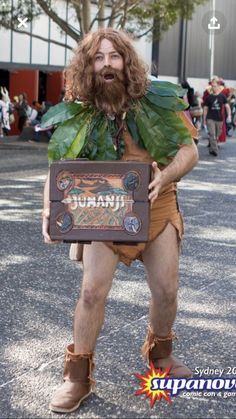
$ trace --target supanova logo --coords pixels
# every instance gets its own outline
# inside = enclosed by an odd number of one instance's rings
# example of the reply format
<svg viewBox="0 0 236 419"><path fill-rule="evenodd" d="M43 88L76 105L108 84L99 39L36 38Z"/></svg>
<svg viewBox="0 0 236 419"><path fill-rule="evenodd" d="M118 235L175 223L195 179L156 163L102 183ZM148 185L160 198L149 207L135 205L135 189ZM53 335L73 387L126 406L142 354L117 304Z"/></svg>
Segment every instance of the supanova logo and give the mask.
<svg viewBox="0 0 236 419"><path fill-rule="evenodd" d="M147 371L145 375L135 374L135 375L140 381L141 388L134 395L139 395L144 394L150 398L150 406L153 407L157 399L158 400L164 399L171 404L171 396L174 397L184 390L188 392L188 395L194 392L198 392L197 396L214 396L218 395L222 396L221 392L224 391L223 398L229 397L229 395L236 396L236 377L223 378L225 377L217 378L218 377L210 378L171 378L169 375L170 369L166 369L164 372L160 369L156 369L152 363L150 363L149 371Z"/></svg>
<svg viewBox="0 0 236 419"><path fill-rule="evenodd" d="M215 391L219 391L224 390L231 391L236 390L236 379L234 378L187 378L189 379L183 378L158 378L160 377L152 379L152 384L151 391L162 390L169 390L172 396L178 395L180 391L184 389L190 391L208 390Z"/></svg>

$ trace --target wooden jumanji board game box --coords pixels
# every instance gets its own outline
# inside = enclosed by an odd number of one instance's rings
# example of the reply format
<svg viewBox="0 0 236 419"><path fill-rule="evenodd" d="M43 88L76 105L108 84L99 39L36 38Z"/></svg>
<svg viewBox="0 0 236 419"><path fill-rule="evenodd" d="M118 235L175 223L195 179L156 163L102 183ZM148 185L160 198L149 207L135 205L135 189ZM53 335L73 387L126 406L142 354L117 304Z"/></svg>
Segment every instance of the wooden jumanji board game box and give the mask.
<svg viewBox="0 0 236 419"><path fill-rule="evenodd" d="M151 171L151 165L147 163L114 161L91 161L84 159L75 159L73 160L62 160L51 164L50 171L50 225L49 230L51 239L72 242L110 241L122 243L144 242L148 240L149 216L148 186L150 181Z"/></svg>

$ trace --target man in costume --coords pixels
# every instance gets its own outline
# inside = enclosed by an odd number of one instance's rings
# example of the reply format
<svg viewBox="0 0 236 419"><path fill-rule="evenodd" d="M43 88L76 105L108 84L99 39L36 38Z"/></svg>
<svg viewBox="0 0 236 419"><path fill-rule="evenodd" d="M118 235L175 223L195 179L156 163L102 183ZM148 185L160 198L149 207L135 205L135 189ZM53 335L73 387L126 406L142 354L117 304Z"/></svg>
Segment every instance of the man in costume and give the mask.
<svg viewBox="0 0 236 419"><path fill-rule="evenodd" d="M149 243L140 243L136 246L114 245L110 242L93 242L83 248L83 279L80 297L75 311L74 324L74 343L67 346L65 358L64 382L52 398L50 409L56 412L71 412L78 408L82 400L90 394L93 384L94 353L96 342L104 320L104 310L106 298L112 285L112 279L119 260L128 265L135 259L142 260L147 271L148 283L151 291L150 320L147 336L142 349L143 354L148 361L152 361L157 368L170 368L170 375L174 377L191 377L191 370L172 354L172 342L175 336L172 327L176 316L177 302L179 247L183 232L183 223L178 207L176 191L176 182L196 165L198 158L197 149L192 139L197 134L195 129L184 112L186 105L180 97L184 95L183 89L173 84L155 81L149 83L146 67L138 56L128 36L124 33L108 28L89 34L80 42L70 65L66 71L66 86L65 101L57 105L48 112L43 121L44 126L57 125L49 144L49 162L63 158L85 157L91 160L132 160L152 163L153 177L149 187L149 197L151 205L149 239ZM48 233L49 219L49 176L45 183L42 233L47 244L52 242Z"/></svg>

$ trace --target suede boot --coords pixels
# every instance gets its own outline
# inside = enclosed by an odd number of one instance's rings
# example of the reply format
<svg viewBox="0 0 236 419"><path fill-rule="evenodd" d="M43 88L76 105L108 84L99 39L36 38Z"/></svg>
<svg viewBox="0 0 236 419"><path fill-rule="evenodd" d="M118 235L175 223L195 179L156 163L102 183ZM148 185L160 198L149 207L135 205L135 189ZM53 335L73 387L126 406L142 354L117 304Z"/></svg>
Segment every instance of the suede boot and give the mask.
<svg viewBox="0 0 236 419"><path fill-rule="evenodd" d="M94 368L93 353L79 354L74 354L74 345L72 344L67 347L65 355L64 374L63 376L64 382L55 393L49 406L50 410L63 413L72 412L78 408L80 404L91 392L95 382L92 378L92 373Z"/></svg>
<svg viewBox="0 0 236 419"><path fill-rule="evenodd" d="M192 371L186 366L182 362L172 355L172 342L176 337L175 333L171 331L166 337L159 337L154 335L150 327L146 339L142 348L142 354L149 364L152 362L155 368L159 368L164 370L170 368L169 376L175 378L188 378L192 377Z"/></svg>

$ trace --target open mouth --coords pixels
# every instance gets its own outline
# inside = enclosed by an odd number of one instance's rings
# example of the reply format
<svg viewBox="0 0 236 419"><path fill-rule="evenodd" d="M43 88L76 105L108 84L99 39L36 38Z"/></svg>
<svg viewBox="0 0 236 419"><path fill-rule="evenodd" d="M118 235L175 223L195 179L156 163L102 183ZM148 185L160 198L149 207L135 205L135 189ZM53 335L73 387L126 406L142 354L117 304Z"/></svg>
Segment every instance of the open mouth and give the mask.
<svg viewBox="0 0 236 419"><path fill-rule="evenodd" d="M104 75L104 79L107 81L111 81L114 80L114 75L110 73L108 73Z"/></svg>

